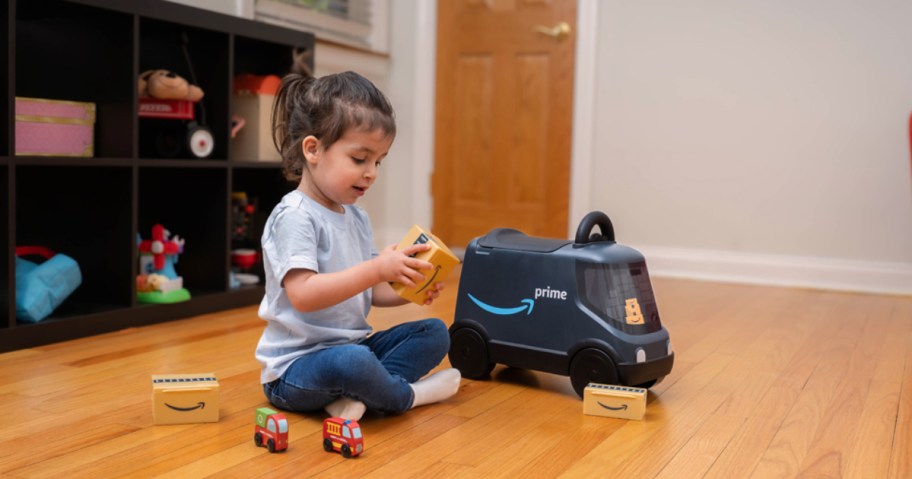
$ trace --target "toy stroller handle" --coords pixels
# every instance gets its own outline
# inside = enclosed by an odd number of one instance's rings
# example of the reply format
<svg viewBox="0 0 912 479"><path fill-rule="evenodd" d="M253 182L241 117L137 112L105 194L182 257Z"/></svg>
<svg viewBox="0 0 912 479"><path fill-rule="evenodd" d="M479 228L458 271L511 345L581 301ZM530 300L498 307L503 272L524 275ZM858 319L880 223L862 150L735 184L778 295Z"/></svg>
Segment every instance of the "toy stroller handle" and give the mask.
<svg viewBox="0 0 912 479"><path fill-rule="evenodd" d="M583 218L577 230L575 240L575 244L584 244L597 241L615 241L615 237L612 223L607 215L600 211L592 211ZM590 236L590 232L595 225L598 225L602 235L594 235Z"/></svg>

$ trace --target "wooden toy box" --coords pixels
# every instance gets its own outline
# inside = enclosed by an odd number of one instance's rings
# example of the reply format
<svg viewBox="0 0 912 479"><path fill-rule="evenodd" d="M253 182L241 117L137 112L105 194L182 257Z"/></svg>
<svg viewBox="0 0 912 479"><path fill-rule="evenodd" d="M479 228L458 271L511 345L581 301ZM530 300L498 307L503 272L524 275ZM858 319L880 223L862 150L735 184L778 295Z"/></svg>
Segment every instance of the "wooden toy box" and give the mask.
<svg viewBox="0 0 912 479"><path fill-rule="evenodd" d="M583 410L584 414L617 418L642 420L645 414L647 394L647 389L623 386L589 383L584 392Z"/></svg>
<svg viewBox="0 0 912 479"><path fill-rule="evenodd" d="M233 160L246 161L262 161L277 162L281 161L281 157L273 142L271 123L271 117L274 100L281 80L277 77L272 75L263 77L251 75L240 75L235 78L234 91L232 102L232 112L245 120L245 124L230 141L230 155Z"/></svg>
<svg viewBox="0 0 912 479"><path fill-rule="evenodd" d="M15 97L15 154L22 156L55 156L94 157L94 126L96 114L96 108L94 103Z"/></svg>
<svg viewBox="0 0 912 479"><path fill-rule="evenodd" d="M425 275L425 280L411 289L397 282L392 284L394 290L402 297L419 305L424 304L426 292L434 283L443 281L460 261L450 249L438 238L428 231L415 224L396 248L402 249L415 244L429 243L432 249L418 254L416 258L429 262L434 266L433 270L421 272Z"/></svg>
<svg viewBox="0 0 912 479"><path fill-rule="evenodd" d="M203 374L180 374L152 375L153 391L153 413L154 423L159 425L168 424L202 423L217 422L219 418L219 385L213 373Z"/></svg>

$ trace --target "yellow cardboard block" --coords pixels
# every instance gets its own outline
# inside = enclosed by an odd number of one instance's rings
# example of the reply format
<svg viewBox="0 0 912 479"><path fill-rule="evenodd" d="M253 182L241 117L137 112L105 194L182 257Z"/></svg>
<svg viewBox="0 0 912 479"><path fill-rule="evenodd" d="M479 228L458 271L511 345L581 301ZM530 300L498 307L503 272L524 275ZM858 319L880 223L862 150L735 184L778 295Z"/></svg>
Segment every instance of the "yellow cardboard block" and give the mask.
<svg viewBox="0 0 912 479"><path fill-rule="evenodd" d="M153 395L153 413L154 423L159 425L168 424L202 423L217 422L219 418L219 385L213 373L202 374L180 374L152 375Z"/></svg>
<svg viewBox="0 0 912 479"><path fill-rule="evenodd" d="M624 419L631 419L642 420L645 414L647 393L647 389L623 386L589 383L584 390L583 412L587 415L603 416Z"/></svg>
<svg viewBox="0 0 912 479"><path fill-rule="evenodd" d="M422 244L426 243L431 245L431 250L419 253L414 257L431 263L434 268L430 271L421 271L425 276L425 280L411 289L399 283L392 283L393 288L401 297L419 305L424 304L427 290L435 283L443 281L460 261L452 251L438 238L428 231L415 224L396 248L400 250L414 244Z"/></svg>

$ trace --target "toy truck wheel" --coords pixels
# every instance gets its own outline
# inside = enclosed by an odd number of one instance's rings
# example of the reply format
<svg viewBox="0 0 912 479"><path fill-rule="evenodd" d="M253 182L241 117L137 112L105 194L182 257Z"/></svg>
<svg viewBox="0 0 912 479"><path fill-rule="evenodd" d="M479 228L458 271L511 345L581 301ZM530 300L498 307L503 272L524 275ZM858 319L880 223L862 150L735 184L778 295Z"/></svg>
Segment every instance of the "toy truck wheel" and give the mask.
<svg viewBox="0 0 912 479"><path fill-rule="evenodd" d="M258 431L254 436L254 441L256 446L258 447L262 447L263 445L263 440L262 436Z"/></svg>
<svg viewBox="0 0 912 479"><path fill-rule="evenodd" d="M333 450L333 446L332 441L328 438L327 438L323 440L323 447L326 452L332 452Z"/></svg>
<svg viewBox="0 0 912 479"><path fill-rule="evenodd" d="M344 458L351 458L352 456L352 452L350 447L346 444L341 447L341 453Z"/></svg>
<svg viewBox="0 0 912 479"><path fill-rule="evenodd" d="M618 375L615 363L605 352L595 348L586 348L576 353L570 363L570 377L572 385L576 393L582 398L584 394L585 387L591 382L603 384L616 384L618 380Z"/></svg>
<svg viewBox="0 0 912 479"><path fill-rule="evenodd" d="M459 370L463 377L471 379L477 379L487 375L494 369L494 363L490 363L486 342L479 332L467 327L462 327L451 334L451 343L449 353L449 358L452 366Z"/></svg>

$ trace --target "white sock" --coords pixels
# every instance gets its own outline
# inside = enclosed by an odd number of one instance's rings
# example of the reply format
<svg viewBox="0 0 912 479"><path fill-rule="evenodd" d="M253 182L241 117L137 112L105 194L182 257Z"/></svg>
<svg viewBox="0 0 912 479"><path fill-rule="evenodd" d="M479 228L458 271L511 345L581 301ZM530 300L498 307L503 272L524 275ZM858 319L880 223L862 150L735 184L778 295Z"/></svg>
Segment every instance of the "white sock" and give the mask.
<svg viewBox="0 0 912 479"><path fill-rule="evenodd" d="M348 398L342 397L325 406L324 410L332 417L339 417L344 419L348 419L356 421L360 420L366 410L366 406L363 402Z"/></svg>
<svg viewBox="0 0 912 479"><path fill-rule="evenodd" d="M419 406L438 402L448 398L455 394L458 390L460 384L461 376L460 372L454 368L441 370L410 385L414 392L413 408Z"/></svg>

